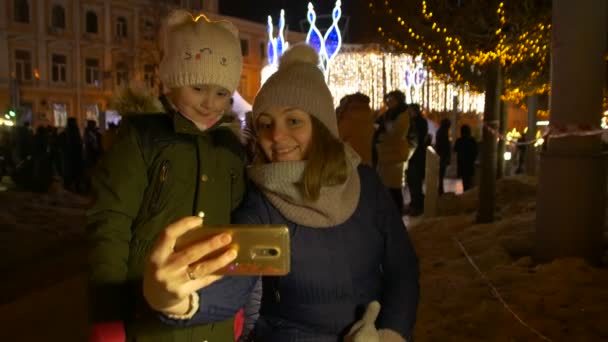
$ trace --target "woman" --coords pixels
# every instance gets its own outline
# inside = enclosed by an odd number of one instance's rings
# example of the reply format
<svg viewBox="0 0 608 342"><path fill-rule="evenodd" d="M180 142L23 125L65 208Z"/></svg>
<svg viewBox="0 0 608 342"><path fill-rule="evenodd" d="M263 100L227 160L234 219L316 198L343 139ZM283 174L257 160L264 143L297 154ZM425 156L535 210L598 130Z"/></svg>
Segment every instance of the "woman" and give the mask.
<svg viewBox="0 0 608 342"><path fill-rule="evenodd" d="M262 224L287 224L291 238L291 273L284 277L263 277L263 292L259 318L254 331L255 340L267 342L365 340L365 342L411 340L419 294L417 258L401 218L386 189L372 168L360 164L359 156L348 146L340 142L331 94L318 67L318 56L309 46L299 45L287 51L283 57L278 71L269 78L256 97L253 109L253 117L257 138L256 159L247 171L253 185L243 203L233 216L233 223ZM368 317L360 321L362 308L376 300L382 305L377 321Z"/></svg>

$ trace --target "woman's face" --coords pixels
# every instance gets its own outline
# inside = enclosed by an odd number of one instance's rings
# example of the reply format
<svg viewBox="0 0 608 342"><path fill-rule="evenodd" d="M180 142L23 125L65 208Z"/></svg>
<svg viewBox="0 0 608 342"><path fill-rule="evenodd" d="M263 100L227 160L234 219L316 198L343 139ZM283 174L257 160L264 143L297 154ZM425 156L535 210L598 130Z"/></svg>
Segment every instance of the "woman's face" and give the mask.
<svg viewBox="0 0 608 342"><path fill-rule="evenodd" d="M170 96L173 103L178 109L180 113L192 121L198 126L207 128L213 125L229 107L231 94L225 89L221 87L213 85L205 85L196 87L190 86L186 86L178 88L172 89Z"/></svg>
<svg viewBox="0 0 608 342"><path fill-rule="evenodd" d="M256 123L258 142L267 159L272 162L289 161L298 161L306 159L312 136L312 122L309 114L299 109L287 107L273 107L257 116Z"/></svg>

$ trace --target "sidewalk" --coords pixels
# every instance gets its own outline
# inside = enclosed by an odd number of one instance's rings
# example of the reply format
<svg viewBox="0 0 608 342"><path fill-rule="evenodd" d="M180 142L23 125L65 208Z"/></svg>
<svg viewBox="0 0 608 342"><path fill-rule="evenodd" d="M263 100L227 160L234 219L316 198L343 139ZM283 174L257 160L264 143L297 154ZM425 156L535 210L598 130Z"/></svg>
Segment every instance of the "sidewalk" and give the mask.
<svg viewBox="0 0 608 342"><path fill-rule="evenodd" d="M84 240L84 209L88 203L86 199L69 193L39 194L9 190L0 192L0 270L3 276L0 285L0 320L2 324L0 331L0 341L86 341L86 286L84 274L86 269L86 246Z"/></svg>

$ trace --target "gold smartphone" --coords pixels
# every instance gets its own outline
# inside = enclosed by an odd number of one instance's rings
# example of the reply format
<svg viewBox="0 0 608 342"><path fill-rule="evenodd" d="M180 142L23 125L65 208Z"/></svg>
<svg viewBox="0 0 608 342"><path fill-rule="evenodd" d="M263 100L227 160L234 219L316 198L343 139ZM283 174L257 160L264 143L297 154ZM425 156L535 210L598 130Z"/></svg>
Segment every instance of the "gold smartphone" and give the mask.
<svg viewBox="0 0 608 342"><path fill-rule="evenodd" d="M236 259L225 267L215 272L215 274L228 275L287 275L290 270L290 244L289 231L287 225L204 225L199 228L192 229L180 237L176 243L175 250L178 251L197 242L203 241L221 233L229 233L232 237L231 244L204 257L201 261L211 259L223 253L229 248L235 248L238 254Z"/></svg>

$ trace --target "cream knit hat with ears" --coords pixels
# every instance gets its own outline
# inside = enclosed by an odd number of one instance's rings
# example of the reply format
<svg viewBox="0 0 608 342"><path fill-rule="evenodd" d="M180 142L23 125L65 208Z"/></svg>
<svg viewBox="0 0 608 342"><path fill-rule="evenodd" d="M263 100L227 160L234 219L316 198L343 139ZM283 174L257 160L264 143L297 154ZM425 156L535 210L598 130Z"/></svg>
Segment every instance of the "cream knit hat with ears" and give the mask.
<svg viewBox="0 0 608 342"><path fill-rule="evenodd" d="M338 137L337 123L332 94L327 85L323 74L319 67L319 56L313 48L305 44L297 44L288 49L281 58L278 70L264 84L256 96L253 107L253 119L255 123L259 114L273 107L293 107L304 111L320 120L334 136Z"/></svg>
<svg viewBox="0 0 608 342"><path fill-rule="evenodd" d="M223 87L231 92L235 90L240 80L242 68L242 59L240 41L238 37L238 31L234 25L227 21L210 21L203 14L195 18L189 12L182 10L176 10L170 13L163 24L162 36L163 44L163 56L160 66L160 79L166 87L171 88L209 84Z"/></svg>

